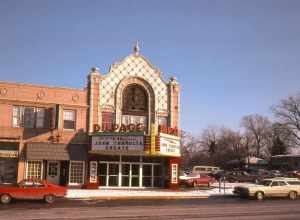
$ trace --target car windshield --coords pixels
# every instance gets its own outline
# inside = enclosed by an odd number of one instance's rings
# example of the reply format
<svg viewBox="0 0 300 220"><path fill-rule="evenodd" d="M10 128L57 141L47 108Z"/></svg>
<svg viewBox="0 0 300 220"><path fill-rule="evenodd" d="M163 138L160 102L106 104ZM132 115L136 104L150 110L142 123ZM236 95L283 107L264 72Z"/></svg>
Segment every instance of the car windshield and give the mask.
<svg viewBox="0 0 300 220"><path fill-rule="evenodd" d="M261 182L261 185L268 186L270 185L272 181L270 180L265 180Z"/></svg>

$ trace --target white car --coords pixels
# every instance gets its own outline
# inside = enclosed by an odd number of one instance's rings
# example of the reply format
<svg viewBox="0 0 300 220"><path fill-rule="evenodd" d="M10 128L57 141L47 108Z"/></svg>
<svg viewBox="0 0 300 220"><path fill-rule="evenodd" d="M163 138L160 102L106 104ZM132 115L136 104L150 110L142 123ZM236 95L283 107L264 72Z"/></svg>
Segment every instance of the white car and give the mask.
<svg viewBox="0 0 300 220"><path fill-rule="evenodd" d="M278 178L267 179L263 180L260 184L255 185L243 186L236 186L234 189L233 193L241 197L253 197L257 199L258 200L262 200L266 197L286 197L294 200L295 199L300 195L300 180L296 178L290 178L276 177Z"/></svg>

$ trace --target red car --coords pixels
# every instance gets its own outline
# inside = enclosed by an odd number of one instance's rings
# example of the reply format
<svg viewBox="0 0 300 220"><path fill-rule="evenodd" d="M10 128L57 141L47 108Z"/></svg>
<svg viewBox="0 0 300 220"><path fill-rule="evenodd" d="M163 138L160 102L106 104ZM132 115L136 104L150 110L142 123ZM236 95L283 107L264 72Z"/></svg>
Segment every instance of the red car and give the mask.
<svg viewBox="0 0 300 220"><path fill-rule="evenodd" d="M193 174L195 175L191 174L193 175L188 175L181 178L181 184L184 186L190 187L205 186L209 186L216 181L215 178L209 176L205 174Z"/></svg>
<svg viewBox="0 0 300 220"><path fill-rule="evenodd" d="M40 180L26 179L15 185L11 185L3 186L5 185L0 186L0 202L4 204L6 204L10 203L12 199L39 199L37 200L43 199L48 203L53 203L57 197L63 197L66 195L67 189L64 187L53 184L45 180Z"/></svg>

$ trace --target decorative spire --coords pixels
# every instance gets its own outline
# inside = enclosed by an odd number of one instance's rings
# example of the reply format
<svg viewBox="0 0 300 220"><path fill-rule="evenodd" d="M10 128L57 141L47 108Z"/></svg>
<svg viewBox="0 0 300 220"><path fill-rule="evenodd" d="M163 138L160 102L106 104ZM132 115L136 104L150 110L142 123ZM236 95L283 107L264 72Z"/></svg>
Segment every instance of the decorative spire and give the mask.
<svg viewBox="0 0 300 220"><path fill-rule="evenodd" d="M90 73L92 75L100 75L100 71L98 67L92 67Z"/></svg>
<svg viewBox="0 0 300 220"><path fill-rule="evenodd" d="M135 55L139 55L140 50L138 41L136 41L136 45L135 43L133 50Z"/></svg>

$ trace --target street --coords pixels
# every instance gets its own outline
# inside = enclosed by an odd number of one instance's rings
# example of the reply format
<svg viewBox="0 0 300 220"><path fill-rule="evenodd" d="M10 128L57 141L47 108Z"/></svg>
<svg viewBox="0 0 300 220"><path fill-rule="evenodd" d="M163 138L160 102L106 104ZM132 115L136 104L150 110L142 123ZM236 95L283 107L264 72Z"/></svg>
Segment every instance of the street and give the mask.
<svg viewBox="0 0 300 220"><path fill-rule="evenodd" d="M8 205L0 205L0 219L41 219L45 220L56 219L94 219L126 219L131 220L146 219L150 220L157 219L245 219L299 219L300 212L299 207L300 203L300 199L293 201L286 199L270 199L260 202L255 200L241 199L233 197L215 197L217 198L201 199L175 200L121 200L115 201L93 200L71 200L63 199L57 200L54 204L50 205L39 201L18 201Z"/></svg>

